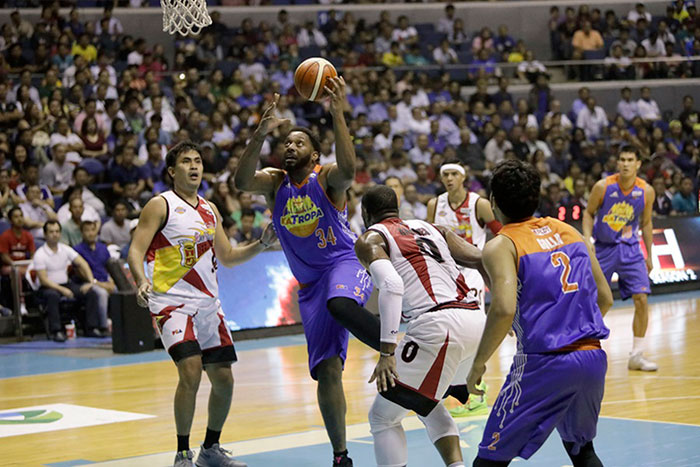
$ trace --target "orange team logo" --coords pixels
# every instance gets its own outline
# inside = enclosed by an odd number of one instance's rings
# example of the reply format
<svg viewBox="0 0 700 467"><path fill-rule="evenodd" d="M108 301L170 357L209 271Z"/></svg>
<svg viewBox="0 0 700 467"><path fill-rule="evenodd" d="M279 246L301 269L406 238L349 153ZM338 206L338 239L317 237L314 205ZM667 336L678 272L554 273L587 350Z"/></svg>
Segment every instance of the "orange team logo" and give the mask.
<svg viewBox="0 0 700 467"><path fill-rule="evenodd" d="M197 254L195 243L191 241L185 240L180 240L179 243L180 247L181 261L181 265L186 268L192 268L196 264L197 260Z"/></svg>
<svg viewBox="0 0 700 467"><path fill-rule="evenodd" d="M318 225L320 218L324 217L323 211L314 203L308 195L302 196L292 197L288 200L280 220L281 225L285 227L291 234L297 237L308 237L315 231Z"/></svg>
<svg viewBox="0 0 700 467"><path fill-rule="evenodd" d="M179 206L175 208L174 211L179 214L184 214L186 211L184 207L180 206Z"/></svg>
<svg viewBox="0 0 700 467"><path fill-rule="evenodd" d="M614 204L603 218L602 221L607 224L610 228L616 232L619 232L626 225L634 219L634 207L623 201Z"/></svg>

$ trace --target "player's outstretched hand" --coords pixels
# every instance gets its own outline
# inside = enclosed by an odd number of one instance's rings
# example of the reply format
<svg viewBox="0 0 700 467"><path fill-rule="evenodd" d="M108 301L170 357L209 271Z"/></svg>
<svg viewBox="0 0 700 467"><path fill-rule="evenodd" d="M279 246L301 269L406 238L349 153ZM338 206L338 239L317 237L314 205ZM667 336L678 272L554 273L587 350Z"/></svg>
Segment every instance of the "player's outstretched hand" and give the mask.
<svg viewBox="0 0 700 467"><path fill-rule="evenodd" d="M326 85L324 87L325 91L330 97L331 111L338 111L343 112L346 100L346 85L344 79L340 76L330 78L326 81Z"/></svg>
<svg viewBox="0 0 700 467"><path fill-rule="evenodd" d="M273 223L269 223L265 228L262 234L261 239L261 243L267 248L277 243L278 238L275 231Z"/></svg>
<svg viewBox="0 0 700 467"><path fill-rule="evenodd" d="M150 283L145 282L138 288L137 297L137 302L139 306L146 308L148 305L149 296L151 292L152 288Z"/></svg>
<svg viewBox="0 0 700 467"><path fill-rule="evenodd" d="M477 385L481 383L481 381L486 369L485 365L479 366L473 365L471 370L467 378L467 385L469 394L482 395L484 394L484 391L477 388Z"/></svg>
<svg viewBox="0 0 700 467"><path fill-rule="evenodd" d="M265 134L272 132L276 128L290 123L290 119L280 119L275 116L275 111L280 98L279 94L275 92L272 103L269 104L265 110L262 116L257 130Z"/></svg>
<svg viewBox="0 0 700 467"><path fill-rule="evenodd" d="M395 386L395 378L398 378L398 374L396 368L396 361L394 356L380 356L379 360L369 381L371 383L376 380L376 383L378 392L384 392Z"/></svg>

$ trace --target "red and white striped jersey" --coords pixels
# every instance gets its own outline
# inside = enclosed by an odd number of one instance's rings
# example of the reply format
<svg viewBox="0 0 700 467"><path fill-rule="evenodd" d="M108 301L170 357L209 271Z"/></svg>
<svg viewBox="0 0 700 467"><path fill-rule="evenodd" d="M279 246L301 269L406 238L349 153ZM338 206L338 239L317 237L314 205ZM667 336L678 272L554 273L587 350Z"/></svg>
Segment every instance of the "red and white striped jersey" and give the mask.
<svg viewBox="0 0 700 467"><path fill-rule="evenodd" d="M392 264L404 282L404 292L402 306L402 317L404 321L410 321L430 310L449 303L461 302L462 306L458 305L452 306L478 309L478 302L469 291L470 290L450 253L447 243L441 233L431 224L418 220L402 220L398 218L391 218L374 225L369 229L380 233L384 238L389 248L389 254Z"/></svg>
<svg viewBox="0 0 700 467"><path fill-rule="evenodd" d="M168 191L159 195L167 201L167 216L164 226L155 235L147 251L146 260L153 287L153 298L157 299L161 297L184 298L191 300L218 298L218 284L216 274L217 264L214 249L214 240L217 223L215 212L204 198L198 196L198 203L196 207L190 204L173 191Z"/></svg>
<svg viewBox="0 0 700 467"><path fill-rule="evenodd" d="M435 224L445 226L449 228L455 233L480 249L483 250L486 240L486 233L485 228L479 225L476 213L476 204L480 197L477 193L467 192L467 196L463 203L456 209L451 208L448 198L448 193L446 192L437 197L435 216Z"/></svg>

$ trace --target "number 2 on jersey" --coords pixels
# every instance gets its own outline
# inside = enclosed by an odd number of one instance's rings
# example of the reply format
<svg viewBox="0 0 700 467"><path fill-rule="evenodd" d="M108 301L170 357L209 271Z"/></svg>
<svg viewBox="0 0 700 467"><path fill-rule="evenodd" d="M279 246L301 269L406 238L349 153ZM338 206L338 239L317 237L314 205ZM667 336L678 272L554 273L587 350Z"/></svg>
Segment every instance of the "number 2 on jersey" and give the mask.
<svg viewBox="0 0 700 467"><path fill-rule="evenodd" d="M565 294L568 293L575 292L579 289L579 285L575 282L573 283L569 282L569 278L571 270L569 255L561 251L557 251L551 254L551 262L554 267L561 267L565 268L562 272L561 277L562 290Z"/></svg>
<svg viewBox="0 0 700 467"><path fill-rule="evenodd" d="M320 228L315 231L315 236L319 237L319 241L316 246L321 249L326 248L328 244L335 246L336 244L336 238L334 234L332 226L329 226L327 236L321 228Z"/></svg>

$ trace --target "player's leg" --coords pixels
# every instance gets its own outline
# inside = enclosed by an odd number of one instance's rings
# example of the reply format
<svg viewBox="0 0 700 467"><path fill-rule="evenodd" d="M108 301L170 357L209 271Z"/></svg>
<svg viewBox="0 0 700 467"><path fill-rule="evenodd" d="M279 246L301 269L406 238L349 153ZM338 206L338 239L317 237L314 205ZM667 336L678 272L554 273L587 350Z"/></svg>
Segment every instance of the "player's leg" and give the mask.
<svg viewBox="0 0 700 467"><path fill-rule="evenodd" d="M380 328L379 318L368 310L357 303L354 299L343 297L334 297L327 302L327 306L331 316L363 343L377 351L379 350Z"/></svg>
<svg viewBox="0 0 700 467"><path fill-rule="evenodd" d="M400 421L408 414L409 410L389 400L378 394L375 399L368 416L371 431L374 443L375 459L378 467L401 467L408 464L406 436Z"/></svg>
<svg viewBox="0 0 700 467"><path fill-rule="evenodd" d="M105 334L101 332L107 328L107 314L109 294L105 289L97 285L95 285L85 294L86 306L86 327L89 335L101 337Z"/></svg>
<svg viewBox="0 0 700 467"><path fill-rule="evenodd" d="M178 371L178 383L174 400L174 411L178 441L178 452L189 451L189 436L195 410L197 392L201 381L202 367L201 355L191 355L180 360L176 363Z"/></svg>
<svg viewBox="0 0 700 467"><path fill-rule="evenodd" d="M317 380L317 399L327 432L336 458L347 454L345 417L346 413L346 402L342 382L343 363L340 357L336 356L324 360L317 365L315 369Z"/></svg>
<svg viewBox="0 0 700 467"><path fill-rule="evenodd" d="M618 268L620 294L623 299L632 297L634 304L633 333L633 347L628 364L629 370L653 371L657 370L658 366L644 357L645 336L647 331L649 314L647 296L650 292L650 284L645 261L637 246L629 247L621 245L625 259Z"/></svg>
<svg viewBox="0 0 700 467"><path fill-rule="evenodd" d="M557 426L565 448L575 467L599 467L603 465L595 452L592 442L596 435L599 413L604 392L605 376L607 368L607 358L604 350L588 350L569 353L567 357L572 363L578 366L577 371L572 372L571 377L576 380L578 387L577 393L566 413Z"/></svg>
<svg viewBox="0 0 700 467"><path fill-rule="evenodd" d="M342 371L347 352L349 335L347 330L331 316L327 308L329 284L326 276L310 287L299 290L299 308L306 338L309 357L309 367L312 378L318 382L317 391L317 399L324 423L334 451L334 465L352 466L352 462L348 456L346 444L345 423L346 404L342 383Z"/></svg>
<svg viewBox="0 0 700 467"><path fill-rule="evenodd" d="M202 362L211 386L208 403L208 416L206 436L196 461L198 467L216 466L239 467L246 467L245 463L232 458L230 452L221 448L220 444L220 436L230 409L234 386L234 380L231 366L237 359L230 333L226 325L224 314L218 302L209 309L200 309L195 319L198 333L197 337L202 349Z"/></svg>
<svg viewBox="0 0 700 467"><path fill-rule="evenodd" d="M178 382L174 399L174 412L178 447L174 465L192 465L193 454L189 447L189 439L196 403L196 395L199 387L203 367L202 362L202 352L196 337L193 316L188 313L196 310L188 310L184 304L168 305L152 300L149 304L149 308L156 321L163 345L175 363L178 371Z"/></svg>
<svg viewBox="0 0 700 467"><path fill-rule="evenodd" d="M438 404L426 417L419 416L426 428L428 436L440 454L446 466L454 467L459 466L464 466L460 443L459 431L457 426L445 407L442 404Z"/></svg>
<svg viewBox="0 0 700 467"><path fill-rule="evenodd" d="M371 280L363 267L355 260L342 261L333 267L328 273L327 280L328 292L326 305L332 317L362 342L379 352L380 328L379 318L363 306L371 295L372 289Z"/></svg>

